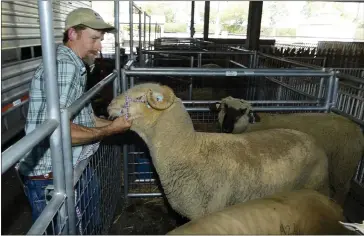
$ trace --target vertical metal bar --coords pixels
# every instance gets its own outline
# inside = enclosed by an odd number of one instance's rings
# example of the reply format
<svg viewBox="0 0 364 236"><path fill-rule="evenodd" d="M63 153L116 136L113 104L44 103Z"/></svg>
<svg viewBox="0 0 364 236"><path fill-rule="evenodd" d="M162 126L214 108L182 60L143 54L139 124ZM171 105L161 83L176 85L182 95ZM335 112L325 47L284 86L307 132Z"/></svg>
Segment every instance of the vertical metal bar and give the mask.
<svg viewBox="0 0 364 236"><path fill-rule="evenodd" d="M134 59L133 50L133 0L129 0L129 19L130 23L129 21L130 37L130 59Z"/></svg>
<svg viewBox="0 0 364 236"><path fill-rule="evenodd" d="M141 14L142 13L140 10L138 14L139 18L139 29L138 27L139 35L139 42L138 40L139 49L140 63L142 60L142 54L141 56L142 45L141 36L142 32L141 25L142 27L141 23L142 19Z"/></svg>
<svg viewBox="0 0 364 236"><path fill-rule="evenodd" d="M56 195L65 195L65 185L64 164L62 148L62 139L61 126L60 109L58 83L57 80L56 51L54 41L53 12L51 0L38 0L38 6L42 51L43 53L42 58L44 66L46 99L47 107L47 118L54 119L60 122L58 126L50 136L49 141L50 145L54 190ZM69 222L65 220L65 231L68 231ZM62 215L67 215L67 209L61 209ZM64 222L58 222L60 226Z"/></svg>
<svg viewBox="0 0 364 236"><path fill-rule="evenodd" d="M118 0L114 0L114 22L116 30L115 37L115 61L116 75L117 75L113 82L113 97L115 98L118 94L120 91L120 66L121 68L120 61L120 36L119 11L120 13L119 6L119 2Z"/></svg>
<svg viewBox="0 0 364 236"><path fill-rule="evenodd" d="M250 54L249 57L249 68L253 68L253 66L254 54Z"/></svg>
<svg viewBox="0 0 364 236"><path fill-rule="evenodd" d="M138 48L139 48L137 52L137 53L139 56L139 65L142 67L144 67L144 56L142 54L142 50L143 46L142 41L142 11L139 11L138 14L139 17L138 28L139 35L138 40Z"/></svg>
<svg viewBox="0 0 364 236"><path fill-rule="evenodd" d="M257 68L258 56L256 51L254 51L253 59L252 68Z"/></svg>
<svg viewBox="0 0 364 236"><path fill-rule="evenodd" d="M129 87L134 87L134 77L130 77Z"/></svg>
<svg viewBox="0 0 364 236"><path fill-rule="evenodd" d="M282 92L283 86L282 85L278 85L277 94L277 100L282 100ZM281 82L283 82L283 78L281 75L279 78L280 83Z"/></svg>
<svg viewBox="0 0 364 236"><path fill-rule="evenodd" d="M331 101L332 107L335 107L337 102L338 95L339 85L339 78L335 75L334 74L333 83L333 88Z"/></svg>
<svg viewBox="0 0 364 236"><path fill-rule="evenodd" d="M320 80L319 88L318 91L317 96L319 100L321 98L323 94L324 83L324 79L323 76Z"/></svg>
<svg viewBox="0 0 364 236"><path fill-rule="evenodd" d="M157 23L155 23L155 32L154 43L157 37Z"/></svg>
<svg viewBox="0 0 364 236"><path fill-rule="evenodd" d="M195 31L194 28L194 23L195 7L195 1L191 1L191 14L190 29L190 37L193 38L194 36Z"/></svg>
<svg viewBox="0 0 364 236"><path fill-rule="evenodd" d="M327 92L325 102L326 112L329 112L331 108L332 104L331 106L332 98L332 94L334 83L334 72L331 72L331 76L328 79L327 86L327 90L326 90Z"/></svg>
<svg viewBox="0 0 364 236"><path fill-rule="evenodd" d="M143 37L144 35L143 40L143 48L146 48L146 12L144 12L144 22L143 23L144 27L143 28L144 34Z"/></svg>
<svg viewBox="0 0 364 236"><path fill-rule="evenodd" d="M122 88L122 93L123 93L128 89L127 86L127 78L125 73L125 69L121 69L121 83L122 87L121 90Z"/></svg>
<svg viewBox="0 0 364 236"><path fill-rule="evenodd" d="M189 100L192 100L192 96L193 84L193 77L190 78L189 91ZM190 67L193 68L194 64L194 58L192 55L190 58Z"/></svg>
<svg viewBox="0 0 364 236"><path fill-rule="evenodd" d="M62 132L63 148L65 175L65 180L66 190L67 200L66 198L67 203L69 227L69 234L74 235L76 234L76 216L75 207L74 182L74 176L73 161L71 137L69 111L64 107L61 111L61 120Z"/></svg>
<svg viewBox="0 0 364 236"><path fill-rule="evenodd" d="M123 169L124 178L123 176L124 182L124 197L126 203L128 199L128 190L129 192L128 185L128 152L128 145L124 144L123 147L123 165L124 171Z"/></svg>
<svg viewBox="0 0 364 236"><path fill-rule="evenodd" d="M198 55L198 67L201 68L202 64L202 55L200 52Z"/></svg>
<svg viewBox="0 0 364 236"><path fill-rule="evenodd" d="M56 51L54 42L53 13L51 0L38 0L41 38L42 50L43 54L42 58L44 65L44 70L46 82L45 84L47 108L47 114L48 118L55 119L60 123L60 113L59 94L57 80ZM50 136L50 144L52 160L52 164L54 179L55 194L65 194L65 187L62 151L61 128L60 124Z"/></svg>
<svg viewBox="0 0 364 236"><path fill-rule="evenodd" d="M149 16L149 40L148 47L150 51L151 49L151 16Z"/></svg>

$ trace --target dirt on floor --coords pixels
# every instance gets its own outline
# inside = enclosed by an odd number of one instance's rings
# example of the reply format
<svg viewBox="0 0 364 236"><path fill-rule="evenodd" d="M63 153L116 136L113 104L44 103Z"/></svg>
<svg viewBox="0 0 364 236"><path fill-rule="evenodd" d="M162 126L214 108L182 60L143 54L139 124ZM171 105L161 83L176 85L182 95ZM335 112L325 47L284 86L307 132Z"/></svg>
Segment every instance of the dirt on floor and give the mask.
<svg viewBox="0 0 364 236"><path fill-rule="evenodd" d="M164 235L173 229L186 222L185 219L182 219L170 212L170 211L164 202L162 198L135 198L129 200L128 204L120 209L119 206L116 215L109 231L109 234L115 235L117 234L128 235L132 234L145 235Z"/></svg>

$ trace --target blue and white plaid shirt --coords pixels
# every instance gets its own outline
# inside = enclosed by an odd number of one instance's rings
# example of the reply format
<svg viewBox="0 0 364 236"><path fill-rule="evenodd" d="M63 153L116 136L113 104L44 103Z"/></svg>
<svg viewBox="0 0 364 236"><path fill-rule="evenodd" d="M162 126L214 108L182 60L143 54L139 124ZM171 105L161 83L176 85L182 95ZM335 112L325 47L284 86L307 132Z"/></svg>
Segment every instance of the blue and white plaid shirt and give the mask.
<svg viewBox="0 0 364 236"><path fill-rule="evenodd" d="M60 108L68 107L80 97L85 91L86 87L87 75L85 66L83 62L71 49L64 45L59 45L56 52L57 64L57 75L60 100ZM26 134L30 133L46 120L47 116L46 94L45 89L44 66L42 62L35 72L31 84L29 92L29 106L25 129ZM43 175L52 172L51 153L49 143L49 138L46 138L31 150L19 163L19 170L23 175L32 176ZM95 127L94 113L90 102L75 116L72 122L76 124L88 127ZM75 166L78 162L87 158L97 151L100 142L94 143L95 144L72 147L73 157L73 165Z"/></svg>

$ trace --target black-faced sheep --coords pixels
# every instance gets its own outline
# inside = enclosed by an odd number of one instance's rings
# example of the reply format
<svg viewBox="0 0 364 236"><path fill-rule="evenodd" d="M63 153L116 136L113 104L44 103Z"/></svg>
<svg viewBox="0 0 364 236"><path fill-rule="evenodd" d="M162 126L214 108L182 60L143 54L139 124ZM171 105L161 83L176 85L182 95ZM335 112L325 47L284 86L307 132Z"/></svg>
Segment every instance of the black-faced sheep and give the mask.
<svg viewBox="0 0 364 236"><path fill-rule="evenodd" d="M264 113L254 114L249 103L243 100L229 97L216 104L214 104L209 108L213 111L218 112L218 122L221 127L222 132L229 133L246 133L278 128L282 128L293 129L307 133L313 136L324 149L329 159L329 174L331 187L333 192L334 198L339 204L343 204L347 193L350 187L350 181L355 173L358 164L364 152L364 137L359 126L350 120L342 116L331 113L302 113L280 114L270 114Z"/></svg>
<svg viewBox="0 0 364 236"><path fill-rule="evenodd" d="M190 219L194 219L215 211L223 209L227 206L279 192L305 188L316 189L328 195L328 173L327 159L322 148L318 147L312 137L299 131L284 129L280 129L251 133L244 135L196 132L189 114L181 101L169 87L153 83L138 84L112 100L108 108L108 112L111 119L123 115L133 120L131 130L137 133L147 145L155 168L166 196L173 209L180 214Z"/></svg>
<svg viewBox="0 0 364 236"><path fill-rule="evenodd" d="M318 234L337 235L354 234L338 222L345 221L342 208L327 197L313 190L299 190L297 191L278 193L258 199L250 200L244 203L237 204L207 215L203 217L189 222L167 233L169 235L240 235L244 234L255 235L280 235L284 234L297 235L314 235Z"/></svg>

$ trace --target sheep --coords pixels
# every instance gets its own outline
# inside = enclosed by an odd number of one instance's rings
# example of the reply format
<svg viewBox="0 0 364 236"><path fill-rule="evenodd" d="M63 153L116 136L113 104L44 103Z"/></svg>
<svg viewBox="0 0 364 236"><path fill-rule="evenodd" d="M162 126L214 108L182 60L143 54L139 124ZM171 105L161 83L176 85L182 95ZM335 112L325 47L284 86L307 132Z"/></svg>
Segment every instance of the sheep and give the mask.
<svg viewBox="0 0 364 236"><path fill-rule="evenodd" d="M276 194L234 205L189 222L168 232L167 235L194 235L198 234L202 235L234 235L238 234L263 235L297 234L306 235L324 234L345 235L352 233L338 222L345 220L342 208L327 197L313 190L302 190L276 193Z"/></svg>
<svg viewBox="0 0 364 236"><path fill-rule="evenodd" d="M359 126L350 120L342 116L331 113L303 113L281 114L263 114L265 113L254 114L249 103L243 100L230 97L227 97L219 103L210 105L210 110L214 112L218 112L218 122L221 128L222 132L235 134L279 128L284 128L293 129L307 133L313 136L324 149L329 159L329 177L332 191L332 195L337 202L342 205L349 190L350 186L350 181L354 174L357 166L364 152L364 137Z"/></svg>
<svg viewBox="0 0 364 236"><path fill-rule="evenodd" d="M167 86L156 83L146 83L134 86L112 100L107 109L110 120L120 116L133 120L130 130L135 132L141 137L148 147L150 155L167 199L171 206L177 213L190 219L194 219L215 211L220 210L227 206L268 195L278 191L292 190L306 188L318 190L324 194L328 194L328 165L326 156L322 148L318 147L312 137L299 131L282 129L250 133L243 136L231 134L196 132L190 116L180 99L176 97L172 89Z"/></svg>
<svg viewBox="0 0 364 236"><path fill-rule="evenodd" d="M220 85L224 81L220 81L225 78L194 78L193 81L194 87L192 90L192 98L195 100L206 100L219 99L228 95L227 91L222 90ZM187 90L176 92L176 96L182 99L183 100L189 100L189 89L187 89ZM205 64L200 67L202 68L221 68L220 66L216 64L211 63L209 64ZM216 84L219 82L220 84Z"/></svg>
<svg viewBox="0 0 364 236"><path fill-rule="evenodd" d="M228 95L228 92L224 90L221 90L221 88L205 87L203 88L193 88L192 91L192 99L195 100L214 100L220 99ZM176 92L176 96L183 100L190 100L189 95L189 89L186 90L178 92Z"/></svg>

